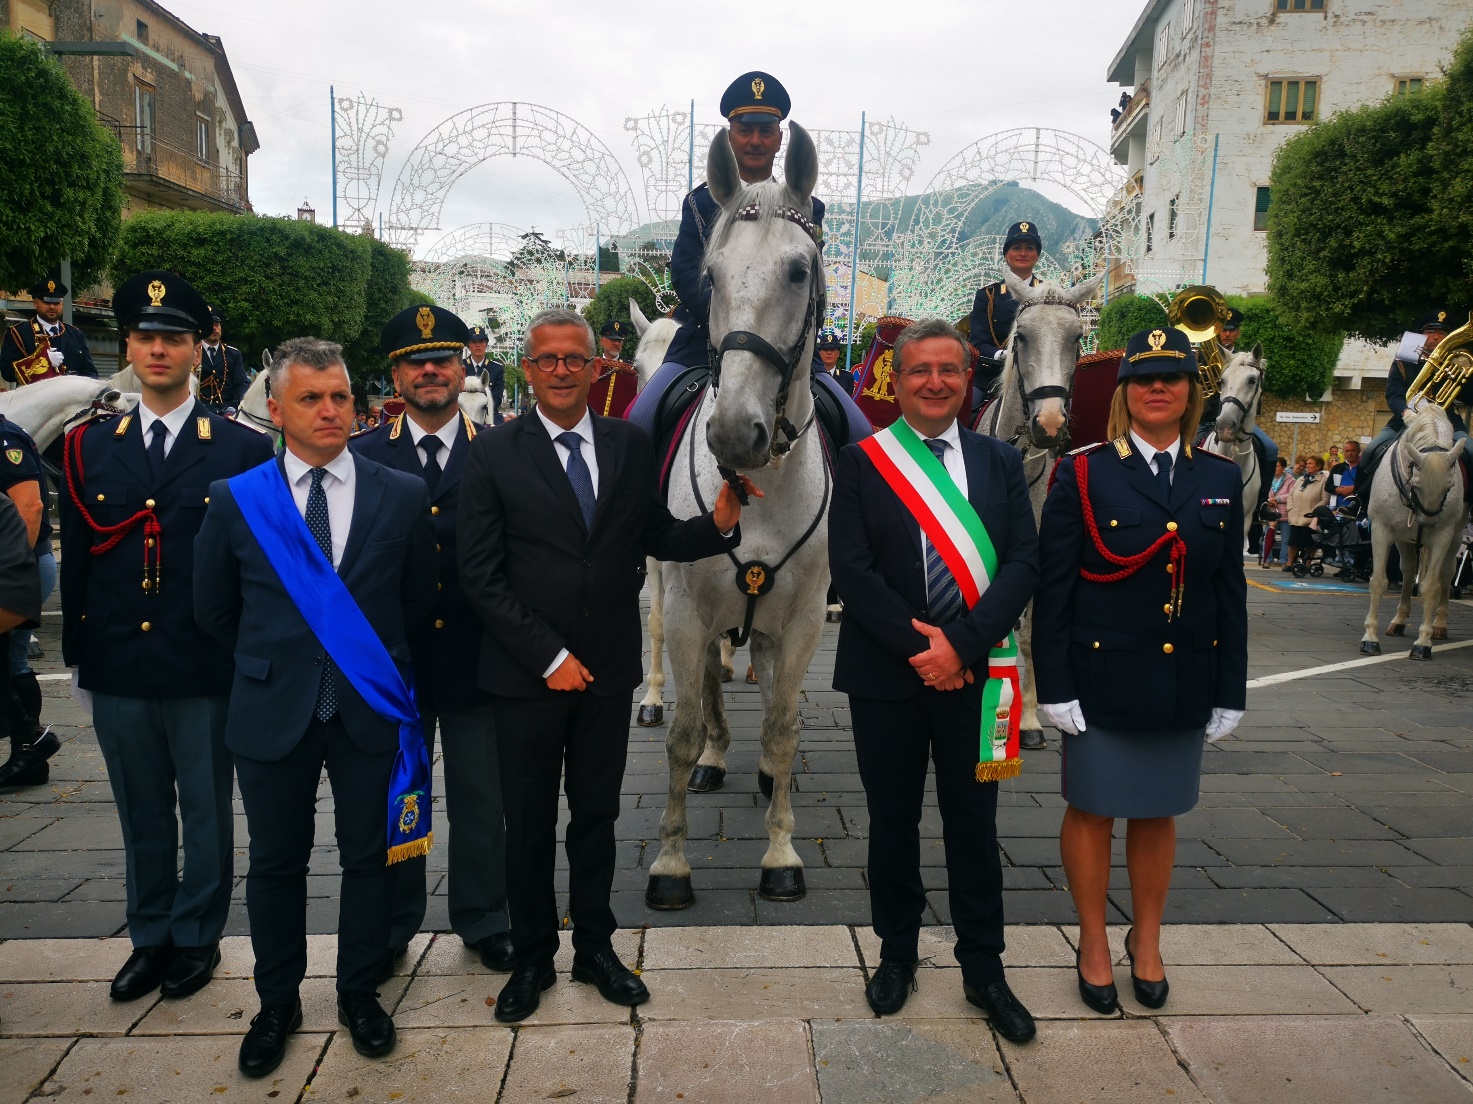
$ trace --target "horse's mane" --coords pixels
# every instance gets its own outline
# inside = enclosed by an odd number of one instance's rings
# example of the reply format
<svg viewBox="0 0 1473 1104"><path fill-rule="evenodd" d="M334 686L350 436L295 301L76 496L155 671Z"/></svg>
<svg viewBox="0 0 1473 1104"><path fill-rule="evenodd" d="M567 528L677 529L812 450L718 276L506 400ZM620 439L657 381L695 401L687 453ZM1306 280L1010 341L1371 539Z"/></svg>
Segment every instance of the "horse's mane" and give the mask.
<svg viewBox="0 0 1473 1104"><path fill-rule="evenodd" d="M1446 416L1440 417L1430 412L1432 407L1416 415L1406 427L1404 438L1406 445L1419 452L1440 448L1447 449L1452 445L1452 432L1451 423Z"/></svg>
<svg viewBox="0 0 1473 1104"><path fill-rule="evenodd" d="M702 276L707 270L709 259L727 244L735 227L741 220L731 217L730 213L754 206L758 209L757 225L763 235L769 234L775 224L785 221L776 217L779 210L790 202L790 196L786 185L772 179L755 184L746 185L735 197L722 207L708 241L702 267Z"/></svg>

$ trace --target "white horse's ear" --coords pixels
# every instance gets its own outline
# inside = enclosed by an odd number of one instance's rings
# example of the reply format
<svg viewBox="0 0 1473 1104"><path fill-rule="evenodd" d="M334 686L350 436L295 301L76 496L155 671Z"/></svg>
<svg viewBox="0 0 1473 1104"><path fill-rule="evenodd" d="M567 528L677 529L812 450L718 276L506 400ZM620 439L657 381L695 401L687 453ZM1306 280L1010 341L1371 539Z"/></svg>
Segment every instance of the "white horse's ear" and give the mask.
<svg viewBox="0 0 1473 1104"><path fill-rule="evenodd" d="M489 392L490 376L489 367L483 367L478 374L483 385Z"/></svg>
<svg viewBox="0 0 1473 1104"><path fill-rule="evenodd" d="M1250 354L1253 361L1261 365L1263 362L1263 349L1261 343L1255 343Z"/></svg>
<svg viewBox="0 0 1473 1104"><path fill-rule="evenodd" d="M647 331L651 323L643 313L636 299L629 297L629 303L630 317L638 336L642 338Z"/></svg>
<svg viewBox="0 0 1473 1104"><path fill-rule="evenodd" d="M795 122L790 124L790 139L784 165L784 173L787 187L800 208L809 202L818 179L818 159L814 142L804 128Z"/></svg>
<svg viewBox="0 0 1473 1104"><path fill-rule="evenodd" d="M1103 280L1103 273L1073 286L1067 290L1067 296L1076 307L1081 306L1091 301L1095 298Z"/></svg>
<svg viewBox="0 0 1473 1104"><path fill-rule="evenodd" d="M743 188L735 155L731 148L727 129L721 129L714 137L708 154L706 183L711 194L719 205L723 206Z"/></svg>
<svg viewBox="0 0 1473 1104"><path fill-rule="evenodd" d="M1003 274L1005 284L1009 291L1017 300L1021 304L1029 301L1036 297L1036 291L1017 277L1011 268L1005 268Z"/></svg>

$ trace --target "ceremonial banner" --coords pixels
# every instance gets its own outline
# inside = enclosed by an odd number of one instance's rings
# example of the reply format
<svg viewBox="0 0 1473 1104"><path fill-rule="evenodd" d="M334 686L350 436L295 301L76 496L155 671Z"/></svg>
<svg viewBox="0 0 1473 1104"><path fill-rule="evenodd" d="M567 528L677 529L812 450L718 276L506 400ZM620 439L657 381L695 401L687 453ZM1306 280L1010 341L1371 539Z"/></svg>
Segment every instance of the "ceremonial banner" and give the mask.
<svg viewBox="0 0 1473 1104"><path fill-rule="evenodd" d="M864 360L855 372L855 386L853 397L862 412L876 430L888 427L898 418L899 414L893 377L893 346L900 333L911 324L911 320L894 316L886 316L878 321L875 338Z"/></svg>
<svg viewBox="0 0 1473 1104"><path fill-rule="evenodd" d="M621 361L600 357L593 359L590 366L594 376L588 398L588 408L601 416L623 418L628 408L633 404L638 392L638 375L633 365Z"/></svg>

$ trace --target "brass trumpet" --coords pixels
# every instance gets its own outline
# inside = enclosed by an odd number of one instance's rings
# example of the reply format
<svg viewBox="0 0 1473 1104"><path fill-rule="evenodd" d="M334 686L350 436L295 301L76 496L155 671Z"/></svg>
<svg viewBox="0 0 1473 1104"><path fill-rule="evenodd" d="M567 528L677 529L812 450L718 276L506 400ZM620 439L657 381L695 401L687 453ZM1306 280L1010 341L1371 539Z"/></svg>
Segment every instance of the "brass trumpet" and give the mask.
<svg viewBox="0 0 1473 1104"><path fill-rule="evenodd" d="M1470 313L1469 321L1443 338L1428 358L1406 394L1409 404L1418 398L1425 398L1446 410L1455 402L1464 385L1473 377L1473 313Z"/></svg>
<svg viewBox="0 0 1473 1104"><path fill-rule="evenodd" d="M1213 286L1195 285L1186 288L1177 293L1168 307L1168 323L1186 334L1197 347L1198 364L1201 376L1201 387L1204 397L1212 397L1218 390L1225 365L1225 357L1217 336L1219 325L1227 322L1228 310L1224 297Z"/></svg>

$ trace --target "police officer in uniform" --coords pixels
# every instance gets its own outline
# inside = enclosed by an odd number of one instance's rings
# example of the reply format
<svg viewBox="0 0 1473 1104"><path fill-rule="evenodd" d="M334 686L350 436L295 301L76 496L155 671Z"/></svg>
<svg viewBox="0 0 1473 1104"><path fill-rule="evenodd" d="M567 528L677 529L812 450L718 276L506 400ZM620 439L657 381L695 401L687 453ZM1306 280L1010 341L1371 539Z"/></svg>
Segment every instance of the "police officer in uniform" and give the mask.
<svg viewBox="0 0 1473 1104"><path fill-rule="evenodd" d="M505 387L505 367L501 363L488 359L486 355L489 339L485 326L478 325L469 328L467 341L463 376L478 375L483 377L490 400L490 406L493 424L500 425L504 419L501 410Z"/></svg>
<svg viewBox="0 0 1473 1104"><path fill-rule="evenodd" d="M54 278L49 278L30 288L35 316L9 328L0 347L0 375L10 384L24 384L54 375L69 374L98 378L85 336L80 329L61 320L68 287ZM43 339L49 348L43 362L19 369L16 362L23 362L34 353Z"/></svg>
<svg viewBox="0 0 1473 1104"><path fill-rule="evenodd" d="M162 987L165 997L185 996L204 986L214 974L233 884L232 758L224 743L227 703L234 675L233 654L197 627L194 612L194 540L206 513L210 481L229 478L272 459L270 438L215 414L190 395L189 378L201 360L201 338L213 328L206 302L189 283L172 272L153 270L138 274L119 285L113 298L130 363L138 375L143 398L135 413L97 420L68 434L61 503L63 656L82 690L90 692L94 726L122 824L127 860L126 911L133 952L111 983L113 1000L132 1001ZM179 874L180 820L185 863Z"/></svg>
<svg viewBox="0 0 1473 1104"><path fill-rule="evenodd" d="M214 413L232 417L250 385L250 380L246 372L243 355L239 349L222 341L222 315L211 305L212 331L203 344L199 378L199 397Z"/></svg>
<svg viewBox="0 0 1473 1104"><path fill-rule="evenodd" d="M466 369L461 349L477 336L455 314L437 306L415 306L398 313L384 328L381 343L406 410L383 425L352 437L348 445L355 454L425 480L438 544L438 590L433 618L411 634L410 643L427 747L433 759L437 719L443 748L449 840L449 916L452 929L490 970L509 971L514 965L506 894L505 835L496 736L489 694L477 687L483 627L463 595L458 572L456 529L461 478L469 445L482 427L471 422L457 407ZM426 861L422 856L395 863L395 890L386 975L420 927L426 910Z"/></svg>
<svg viewBox="0 0 1473 1104"><path fill-rule="evenodd" d="M609 319L599 331L600 354L604 359L615 361L626 361L622 354L624 344L633 331L632 324L621 319Z"/></svg>
<svg viewBox="0 0 1473 1104"><path fill-rule="evenodd" d="M1005 345L1010 335L1018 307L1016 300L1011 296L1004 281L996 281L982 287L976 294L968 323L968 339L983 359L977 370L974 386L985 399L1000 375ZM1003 245L1004 260L1015 276L1030 287L1042 282L1032 274L1041 254L1042 244L1035 222L1023 221L1010 226Z"/></svg>
<svg viewBox="0 0 1473 1104"><path fill-rule="evenodd" d="M1243 317L1242 312L1236 308L1227 307L1227 320L1221 324L1218 335L1218 341L1225 355L1230 355L1236 351L1236 344L1239 338Z"/></svg>
<svg viewBox="0 0 1473 1104"><path fill-rule="evenodd" d="M1105 1015L1118 1009L1106 928L1113 820L1126 818L1134 928L1126 938L1136 1001L1154 1009L1165 1004L1168 988L1158 940L1176 846L1174 820L1197 803L1203 744L1231 733L1246 709L1247 636L1246 587L1240 544L1243 525L1240 472L1229 459L1190 446L1203 404L1196 358L1187 336L1173 327L1134 334L1127 345L1108 419L1110 442L1078 449L1061 460L1042 513L1039 533L1040 578L1034 601L1033 657L1040 714L1064 734L1062 794L1068 804L1061 832L1061 853L1080 922L1079 992L1086 1006Z"/></svg>
<svg viewBox="0 0 1473 1104"><path fill-rule="evenodd" d="M843 346L838 332L832 328L825 328L819 334L816 345L816 352L825 370L835 381L845 394L852 394L854 381L853 370L844 368L839 362Z"/></svg>

